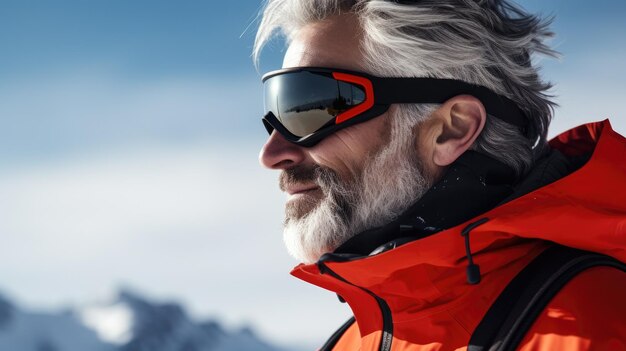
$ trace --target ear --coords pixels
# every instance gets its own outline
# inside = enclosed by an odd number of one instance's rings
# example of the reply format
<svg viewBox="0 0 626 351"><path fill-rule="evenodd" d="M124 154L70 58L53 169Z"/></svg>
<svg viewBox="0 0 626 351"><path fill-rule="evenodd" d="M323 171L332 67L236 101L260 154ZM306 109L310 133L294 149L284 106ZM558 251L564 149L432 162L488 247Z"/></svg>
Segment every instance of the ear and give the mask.
<svg viewBox="0 0 626 351"><path fill-rule="evenodd" d="M481 101L474 97L469 95L460 95L452 98L445 102L438 110L436 114L439 126L434 144L433 155L433 161L437 166L442 167L448 166L458 158L463 153L468 150L483 130L486 120L486 111Z"/></svg>

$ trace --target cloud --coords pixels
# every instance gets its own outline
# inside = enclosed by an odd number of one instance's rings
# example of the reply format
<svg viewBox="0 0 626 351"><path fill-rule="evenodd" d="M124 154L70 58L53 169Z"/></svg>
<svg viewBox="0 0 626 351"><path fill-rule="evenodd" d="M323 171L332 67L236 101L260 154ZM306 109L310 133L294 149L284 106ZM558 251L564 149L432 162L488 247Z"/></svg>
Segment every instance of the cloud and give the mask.
<svg viewBox="0 0 626 351"><path fill-rule="evenodd" d="M128 284L156 296L182 298L196 315L216 314L230 324L253 323L265 335L284 342L320 340L348 315L332 294L296 281L287 274L295 262L285 252L281 239L282 195L277 189L276 174L261 169L256 161L257 146L225 147L221 144L193 143L176 147L156 145L122 149L3 171L0 175L0 230L3 234L3 253L0 257L0 274L3 278L3 287L29 305L55 307L68 301L81 302L101 296L120 284ZM329 321L320 326L318 320Z"/></svg>

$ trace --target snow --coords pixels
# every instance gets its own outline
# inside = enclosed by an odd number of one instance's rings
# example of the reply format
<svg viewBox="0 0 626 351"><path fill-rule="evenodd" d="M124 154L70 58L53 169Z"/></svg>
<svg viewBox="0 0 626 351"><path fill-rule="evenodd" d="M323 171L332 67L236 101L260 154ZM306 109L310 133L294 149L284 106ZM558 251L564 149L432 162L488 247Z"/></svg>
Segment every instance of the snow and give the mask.
<svg viewBox="0 0 626 351"><path fill-rule="evenodd" d="M109 306L99 306L87 307L80 312L80 319L85 325L95 331L101 340L116 345L122 345L128 343L132 337L132 328L134 321L134 316L129 306L124 303L117 303Z"/></svg>

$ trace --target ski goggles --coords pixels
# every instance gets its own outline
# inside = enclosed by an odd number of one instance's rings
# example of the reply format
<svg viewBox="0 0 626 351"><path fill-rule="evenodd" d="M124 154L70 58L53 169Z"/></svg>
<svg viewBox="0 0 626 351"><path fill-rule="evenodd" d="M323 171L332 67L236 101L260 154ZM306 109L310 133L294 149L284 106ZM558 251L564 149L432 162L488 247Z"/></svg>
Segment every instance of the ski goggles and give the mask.
<svg viewBox="0 0 626 351"><path fill-rule="evenodd" d="M315 145L325 137L341 129L376 117L386 112L391 104L416 103L443 103L456 95L467 94L476 97L483 103L488 114L525 130L528 122L524 114L515 102L484 87L457 80L430 78L382 78L359 72L338 69L310 67L297 67L270 72L263 76L265 109L265 114L262 120L266 129L271 134L275 129L287 140L298 145L308 147Z"/></svg>

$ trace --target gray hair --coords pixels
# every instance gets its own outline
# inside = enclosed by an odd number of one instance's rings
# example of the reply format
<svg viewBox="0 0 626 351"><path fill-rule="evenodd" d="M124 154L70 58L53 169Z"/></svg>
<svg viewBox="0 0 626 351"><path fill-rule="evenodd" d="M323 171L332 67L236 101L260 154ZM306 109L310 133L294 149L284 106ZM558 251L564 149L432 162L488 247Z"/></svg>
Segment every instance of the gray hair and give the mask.
<svg viewBox="0 0 626 351"><path fill-rule="evenodd" d="M528 13L507 0L432 0L410 1L360 0L268 0L256 37L253 56L256 63L263 45L280 29L289 42L301 27L313 22L317 22L348 11L356 15L364 31L362 46L365 67L371 74L390 77L429 77L457 79L484 86L515 101L528 118L535 135L530 139L518 128L493 117L488 118L484 129L472 148L499 160L512 167L520 176L526 173L545 149L548 127L556 105L548 92L553 85L540 80L539 69L533 61L535 54L556 57L556 53L545 42L554 35L548 28L550 21ZM416 111L416 105L399 105L405 116L409 110Z"/></svg>

